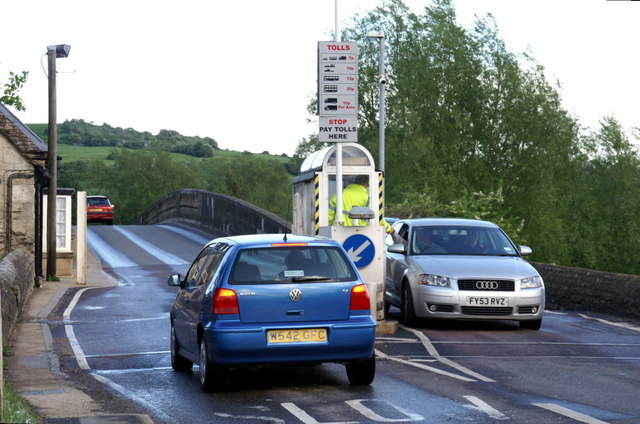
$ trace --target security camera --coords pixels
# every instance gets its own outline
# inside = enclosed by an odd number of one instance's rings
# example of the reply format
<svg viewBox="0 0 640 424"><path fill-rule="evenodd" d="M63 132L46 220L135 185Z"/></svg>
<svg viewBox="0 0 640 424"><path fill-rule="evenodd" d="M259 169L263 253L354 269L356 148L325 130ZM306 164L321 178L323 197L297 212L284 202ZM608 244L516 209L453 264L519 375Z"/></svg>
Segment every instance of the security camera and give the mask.
<svg viewBox="0 0 640 424"><path fill-rule="evenodd" d="M379 83L382 84L386 84L386 78L382 77L384 78L380 78Z"/></svg>

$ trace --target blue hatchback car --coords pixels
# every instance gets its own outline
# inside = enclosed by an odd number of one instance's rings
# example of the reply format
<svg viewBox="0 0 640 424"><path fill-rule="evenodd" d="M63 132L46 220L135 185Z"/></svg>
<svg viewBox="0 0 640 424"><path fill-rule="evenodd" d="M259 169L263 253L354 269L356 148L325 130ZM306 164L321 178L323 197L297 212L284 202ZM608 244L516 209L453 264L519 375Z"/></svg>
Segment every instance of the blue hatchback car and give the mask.
<svg viewBox="0 0 640 424"><path fill-rule="evenodd" d="M262 234L219 238L208 243L197 256L183 280L177 273L169 278L168 285L181 288L170 310L171 330L171 364L175 371L190 371L194 362L200 366L200 383L204 391L220 390L224 388L228 370L232 368L265 364L300 364L336 362L345 364L349 383L356 385L369 385L375 377L374 349L376 325L370 313L370 298L364 281L340 244L327 238Z"/></svg>

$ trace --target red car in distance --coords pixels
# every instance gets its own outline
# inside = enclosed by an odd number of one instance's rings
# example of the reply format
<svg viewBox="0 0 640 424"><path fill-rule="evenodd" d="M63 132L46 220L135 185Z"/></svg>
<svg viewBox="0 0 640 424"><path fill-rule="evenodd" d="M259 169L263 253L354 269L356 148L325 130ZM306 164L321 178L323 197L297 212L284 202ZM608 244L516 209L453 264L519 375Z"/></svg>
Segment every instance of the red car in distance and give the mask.
<svg viewBox="0 0 640 424"><path fill-rule="evenodd" d="M109 225L113 224L114 205L109 201L108 197L100 195L94 195L90 196L87 196L87 223L96 222L101 222Z"/></svg>

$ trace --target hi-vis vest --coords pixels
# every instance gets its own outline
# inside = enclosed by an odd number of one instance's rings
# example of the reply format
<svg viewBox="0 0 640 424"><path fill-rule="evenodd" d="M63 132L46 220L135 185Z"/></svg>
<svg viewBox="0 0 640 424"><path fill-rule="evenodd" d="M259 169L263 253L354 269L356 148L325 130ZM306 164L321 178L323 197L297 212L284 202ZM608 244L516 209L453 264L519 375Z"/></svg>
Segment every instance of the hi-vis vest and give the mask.
<svg viewBox="0 0 640 424"><path fill-rule="evenodd" d="M348 217L348 214L352 207L357 206L368 206L369 202L369 198L367 188L360 184L354 183L349 185L343 190L342 199L342 206L343 222L345 226L362 226L366 225L366 221L357 220L353 220ZM329 201L328 219L330 227L333 224L336 218L336 196L335 193Z"/></svg>

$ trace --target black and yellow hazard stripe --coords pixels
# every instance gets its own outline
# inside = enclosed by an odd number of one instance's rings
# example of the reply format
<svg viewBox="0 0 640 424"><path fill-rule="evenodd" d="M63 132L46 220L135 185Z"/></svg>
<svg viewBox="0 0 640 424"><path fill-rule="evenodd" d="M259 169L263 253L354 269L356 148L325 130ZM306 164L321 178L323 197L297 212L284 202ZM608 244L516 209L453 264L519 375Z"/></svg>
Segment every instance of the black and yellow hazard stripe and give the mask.
<svg viewBox="0 0 640 424"><path fill-rule="evenodd" d="M384 188L383 179L383 174L381 171L378 175L378 183L379 187L378 196L379 210L379 224L384 227L384 206L383 202L384 198L383 193Z"/></svg>
<svg viewBox="0 0 640 424"><path fill-rule="evenodd" d="M315 235L319 235L320 219L320 203L319 190L320 176L316 174L315 179L315 184L314 182L315 188Z"/></svg>

